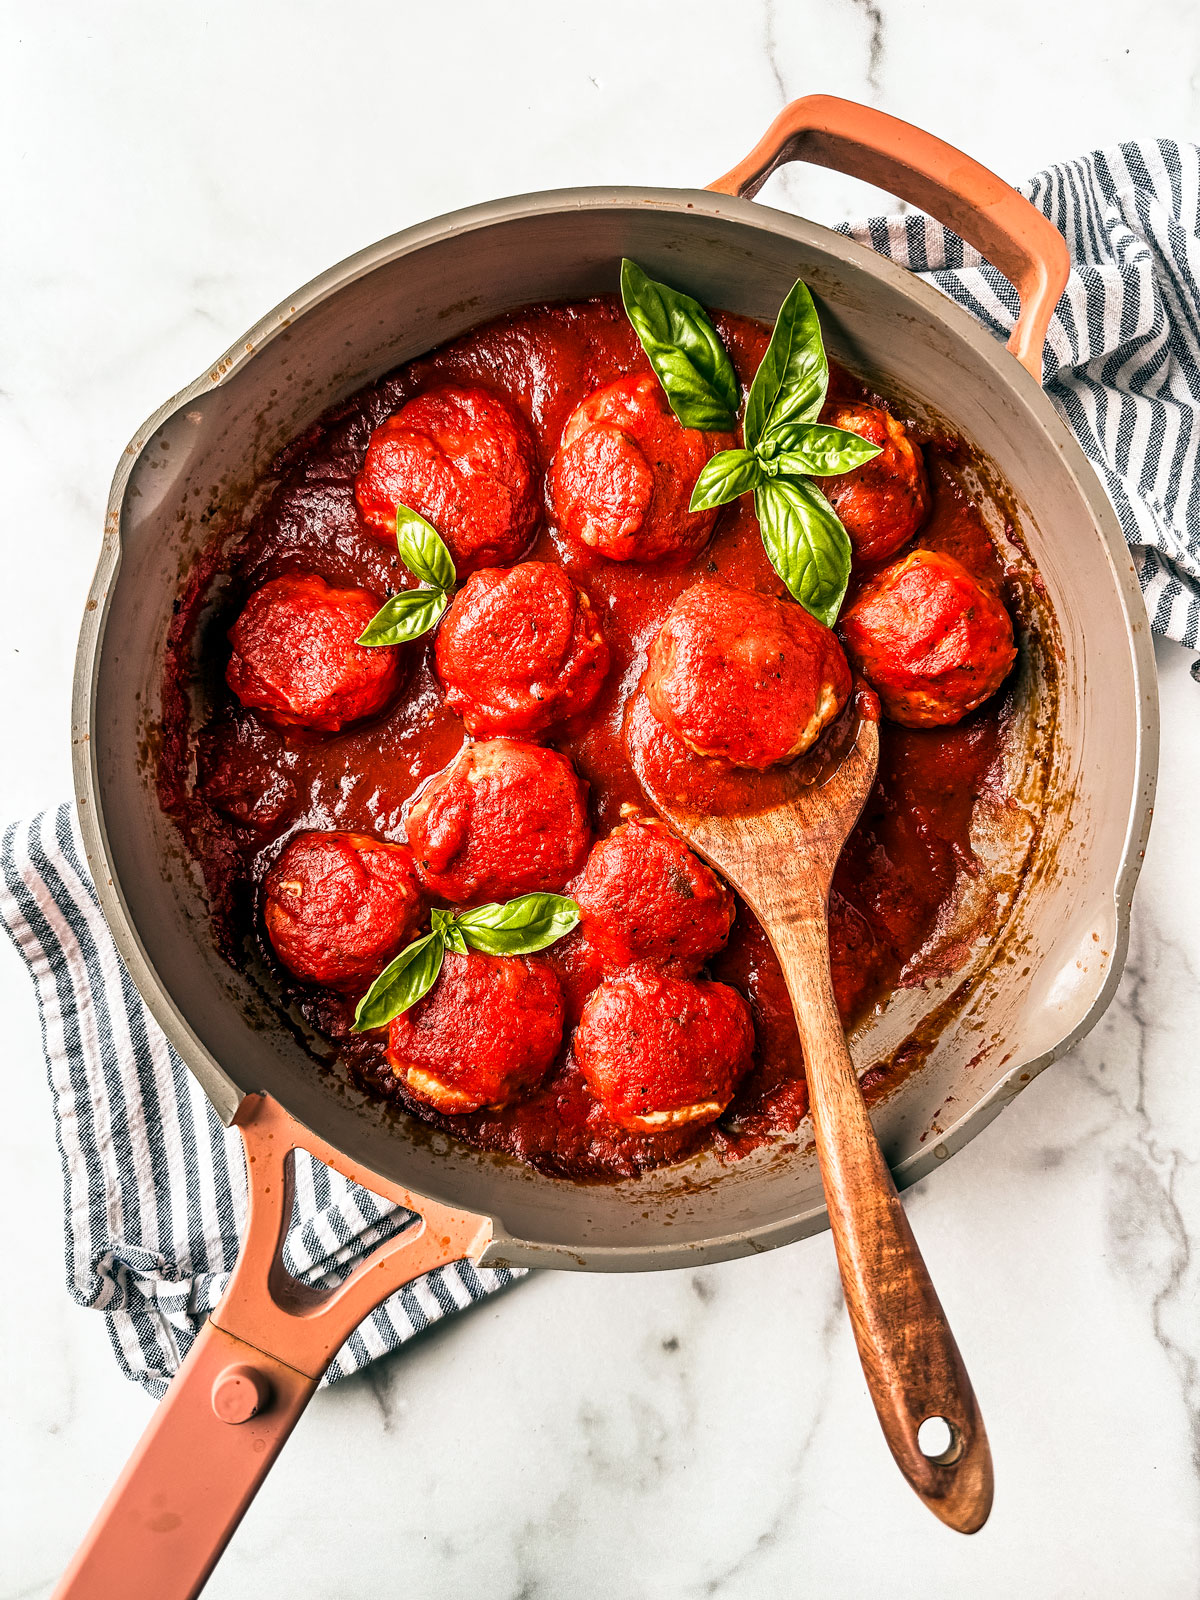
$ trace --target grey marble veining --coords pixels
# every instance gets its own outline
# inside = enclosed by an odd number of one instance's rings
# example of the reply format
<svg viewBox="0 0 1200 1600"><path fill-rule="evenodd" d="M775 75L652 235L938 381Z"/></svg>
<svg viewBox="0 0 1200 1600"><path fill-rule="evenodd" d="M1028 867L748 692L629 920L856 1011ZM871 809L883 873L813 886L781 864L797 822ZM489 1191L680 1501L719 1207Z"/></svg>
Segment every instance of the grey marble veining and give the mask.
<svg viewBox="0 0 1200 1600"><path fill-rule="evenodd" d="M213 1597L487 1596L487 1600L756 1600L763 1596L1097 1600L1180 1600L1200 1593L1200 826L1200 695L1187 653L1163 647L1163 773L1125 980L1100 1027L906 1202L975 1380L997 1457L997 1507L984 1533L967 1542L935 1524L897 1479L873 1418L848 1330L828 1237L705 1271L625 1277L543 1274L317 1399L210 1584ZM135 426L268 307L334 259L408 222L498 194L584 182L704 183L740 159L788 97L823 89L876 103L945 135L1016 181L1044 164L1123 137L1196 134L1200 21L1171 0L967 7L944 0L827 0L610 6L350 4L39 6L20 0L4 13L0 156L5 215L0 263L0 444L5 522L0 681L7 760L0 768L0 816L15 816L68 794L67 708L72 650L113 464ZM75 1309L63 1292L59 1179L32 997L17 959L0 951L7 1095L0 1133L10 1288L0 1305L7 1380L0 1453L0 1600L44 1597L152 1410L118 1374L99 1318ZM763 198L835 224L881 203L879 195L836 175L787 168Z"/></svg>

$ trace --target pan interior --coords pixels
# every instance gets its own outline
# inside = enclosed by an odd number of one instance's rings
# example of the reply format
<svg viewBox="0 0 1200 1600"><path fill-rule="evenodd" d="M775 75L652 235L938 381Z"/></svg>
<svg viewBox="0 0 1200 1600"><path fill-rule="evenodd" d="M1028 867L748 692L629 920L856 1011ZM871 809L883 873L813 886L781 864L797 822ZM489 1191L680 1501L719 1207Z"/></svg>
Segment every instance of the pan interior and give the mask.
<svg viewBox="0 0 1200 1600"><path fill-rule="evenodd" d="M945 417L990 465L981 489L997 536L1030 579L1015 728L1008 755L1015 805L979 818L977 845L987 870L934 936L919 982L903 989L851 1039L860 1066L904 1052L911 1068L875 1111L882 1146L903 1182L922 1174L971 1137L1084 1024L1120 969L1131 826L1138 820L1144 723L1144 616L1129 617L1128 556L1099 490L1048 403L1003 349L929 288L835 234L766 208L709 195L622 190L539 196L479 208L384 242L335 270L271 316L141 432L118 475L92 613L84 627L76 736L80 745L81 807L102 899L128 963L156 1016L227 1118L243 1092L264 1090L347 1155L424 1195L494 1216L498 1237L487 1259L626 1269L713 1260L782 1242L825 1225L820 1182L807 1134L725 1168L711 1155L614 1186L572 1184L481 1153L361 1099L320 1071L254 989L216 954L196 873L155 796L154 767L167 624L185 573L215 526L234 518L278 449L333 404L393 367L499 313L533 302L611 292L622 254L716 306L770 320L794 279L804 277L818 299L831 353L854 372L928 416ZM977 941L978 896L992 896L999 932Z"/></svg>

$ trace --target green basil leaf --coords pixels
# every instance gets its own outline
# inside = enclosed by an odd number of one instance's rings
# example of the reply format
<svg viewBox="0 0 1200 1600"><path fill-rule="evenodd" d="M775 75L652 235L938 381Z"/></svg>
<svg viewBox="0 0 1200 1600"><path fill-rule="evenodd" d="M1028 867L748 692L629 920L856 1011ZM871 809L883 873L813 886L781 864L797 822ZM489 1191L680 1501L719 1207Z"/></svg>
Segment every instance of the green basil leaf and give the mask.
<svg viewBox="0 0 1200 1600"><path fill-rule="evenodd" d="M708 461L698 477L690 501L689 510L693 512L706 510L725 504L757 486L764 478L763 468L758 459L752 452L744 450L731 450L718 453Z"/></svg>
<svg viewBox="0 0 1200 1600"><path fill-rule="evenodd" d="M546 893L532 893L513 899L505 904L491 903L460 913L457 922L468 944L479 951L496 955L526 955L542 950L573 930L579 921L580 911L577 903L567 897Z"/></svg>
<svg viewBox="0 0 1200 1600"><path fill-rule="evenodd" d="M684 426L706 431L734 431L740 400L740 383L725 348L702 305L690 297L648 277L634 261L622 260L621 289L625 311L666 394L675 415Z"/></svg>
<svg viewBox="0 0 1200 1600"><path fill-rule="evenodd" d="M410 1008L432 988L440 972L445 951L441 933L432 932L408 946L382 971L357 1005L353 1030L359 1033L383 1027Z"/></svg>
<svg viewBox="0 0 1200 1600"><path fill-rule="evenodd" d="M755 489L755 507L765 548L772 565L795 599L827 628L833 626L846 591L850 571L851 549L847 533L828 501L816 486L804 478L775 478Z"/></svg>
<svg viewBox="0 0 1200 1600"><path fill-rule="evenodd" d="M736 427L736 414L729 411L699 379L687 355L674 346L656 343L648 338L635 319L631 318L656 375L666 394L672 410L683 426L705 432L733 432Z"/></svg>
<svg viewBox="0 0 1200 1600"><path fill-rule="evenodd" d="M408 570L422 582L433 588L447 591L453 587L458 576L449 549L435 528L416 512L402 505L398 505L396 520L397 545L401 559Z"/></svg>
<svg viewBox="0 0 1200 1600"><path fill-rule="evenodd" d="M749 389L744 422L745 445L752 450L785 424L815 419L824 401L830 376L817 312L805 283L797 281L781 306L771 341Z"/></svg>
<svg viewBox="0 0 1200 1600"><path fill-rule="evenodd" d="M787 426L770 440L778 448L769 461L768 471L785 476L810 475L823 476L842 474L858 468L881 453L881 447L849 431L819 423L801 423Z"/></svg>
<svg viewBox="0 0 1200 1600"><path fill-rule="evenodd" d="M446 948L464 956L469 952L455 914L445 909L434 908L431 913L431 922L433 931L441 936Z"/></svg>
<svg viewBox="0 0 1200 1600"><path fill-rule="evenodd" d="M418 638L433 628L447 607L448 595L439 588L419 588L403 591L391 597L376 614L357 641L361 645L371 647L397 645Z"/></svg>

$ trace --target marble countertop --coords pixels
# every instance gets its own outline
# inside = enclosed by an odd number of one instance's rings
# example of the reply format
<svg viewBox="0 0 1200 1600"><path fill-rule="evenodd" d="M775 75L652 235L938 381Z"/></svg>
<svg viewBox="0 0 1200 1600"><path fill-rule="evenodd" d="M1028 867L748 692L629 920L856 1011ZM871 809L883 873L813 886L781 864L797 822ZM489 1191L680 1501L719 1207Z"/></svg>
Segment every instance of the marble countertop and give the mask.
<svg viewBox="0 0 1200 1600"><path fill-rule="evenodd" d="M1134 914L1129 966L1113 1006L1093 1035L906 1202L975 1381L994 1446L998 1488L992 1521L973 1541L949 1533L923 1511L895 1474L874 1419L843 1312L829 1236L716 1269L641 1276L540 1275L315 1401L211 1581L210 1595L602 1597L969 1596L974 1600L1194 1596L1200 1571L1200 952L1193 913L1200 900L1200 696L1186 651L1160 645L1164 737L1159 807ZM205 7L16 3L4 8L0 162L5 200L0 435L5 521L0 687L6 760L0 770L0 818L21 815L69 794L68 699L74 641L113 464L137 424L270 306L326 265L409 222L492 196L582 182L701 184L734 164L787 99L819 89L869 101L931 127L1016 181L1045 164L1124 137L1195 134L1197 24L1172 0L1144 0L1135 15L1113 0L1009 0L1000 12L938 0L776 0L775 4L399 4L216 0ZM0 998L6 1023L0 1214L9 1217L8 1291L0 1304L6 1383L0 1510L0 1600L46 1595L150 1414L151 1401L117 1374L101 1317L77 1310L63 1290L60 1178L31 989L8 946L0 950ZM878 208L879 197L846 179L792 169L764 197L831 223Z"/></svg>

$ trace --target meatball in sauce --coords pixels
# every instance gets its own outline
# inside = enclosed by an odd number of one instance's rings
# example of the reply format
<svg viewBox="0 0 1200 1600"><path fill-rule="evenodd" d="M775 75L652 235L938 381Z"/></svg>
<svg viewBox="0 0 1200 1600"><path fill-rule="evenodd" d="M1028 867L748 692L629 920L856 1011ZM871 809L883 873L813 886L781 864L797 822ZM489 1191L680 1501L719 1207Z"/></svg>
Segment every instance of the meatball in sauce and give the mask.
<svg viewBox="0 0 1200 1600"><path fill-rule="evenodd" d="M850 472L819 479L819 485L845 527L855 556L865 562L885 560L910 540L924 523L930 508L930 494L921 451L904 426L883 407L836 400L823 407L820 421L858 435L881 448L879 455Z"/></svg>
<svg viewBox="0 0 1200 1600"><path fill-rule="evenodd" d="M1016 656L1011 619L1002 603L949 554L918 549L870 578L842 619L840 630L857 668L876 691L886 716L904 726L915 728L952 725L993 695L1005 680Z"/></svg>
<svg viewBox="0 0 1200 1600"><path fill-rule="evenodd" d="M734 766L761 770L788 761L808 750L846 702L851 688L849 669L835 636L798 604L735 588L715 580L703 580L684 593L668 614L650 648L645 690L651 711L663 725L698 755L720 758Z"/></svg>
<svg viewBox="0 0 1200 1600"><path fill-rule="evenodd" d="M448 545L460 577L481 567L517 559L528 546L539 516L536 447L525 420L507 399L487 388L445 385L415 396L373 432L354 488L358 505L369 526L388 541L395 537L397 506L404 505L430 521Z"/></svg>
<svg viewBox="0 0 1200 1600"><path fill-rule="evenodd" d="M652 962L681 975L693 975L726 944L735 912L733 895L716 874L655 817L633 817L593 847L583 871L569 888L581 911L581 935L609 970L642 961Z"/></svg>
<svg viewBox="0 0 1200 1600"><path fill-rule="evenodd" d="M677 562L697 553L708 542L716 522L717 511L690 512L688 506L697 477L711 455L733 444L728 436L703 433L684 427L675 417L655 376L646 374L619 380L591 394L568 418L548 479L549 501L560 528L573 539L613 561Z"/></svg>
<svg viewBox="0 0 1200 1600"><path fill-rule="evenodd" d="M536 1086L553 1062L562 1040L564 1014L560 987L548 962L538 957L503 957L471 950L464 956L448 950L433 990L388 1025L387 1064L414 1098L452 1116L484 1108L501 1108L518 1093Z"/></svg>
<svg viewBox="0 0 1200 1600"><path fill-rule="evenodd" d="M745 999L725 984L677 978L650 966L633 966L605 981L589 998L574 1036L574 1054L584 1077L609 1118L621 1128L642 1132L713 1122L726 1110L737 1086L751 1066L755 1031Z"/></svg>
<svg viewBox="0 0 1200 1600"><path fill-rule="evenodd" d="M307 831L294 836L266 877L264 888L264 923L272 946L285 966L302 981L351 992L364 992L376 976L414 935L423 910L423 897L415 873L411 851L405 846L354 833Z"/></svg>
<svg viewBox="0 0 1200 1600"><path fill-rule="evenodd" d="M582 864L590 841L585 791L568 758L555 751L505 738L468 745L450 767L433 779L412 806L406 823L420 881L430 894L452 903L503 901L531 892L560 892Z"/></svg>
<svg viewBox="0 0 1200 1600"><path fill-rule="evenodd" d="M378 714L393 697L402 676L400 651L396 648L365 648L356 641L379 608L381 601L362 588L333 588L317 575L284 575L265 584L252 595L228 634L232 649L225 680L243 706L257 711L274 726L336 731L344 724Z"/></svg>
<svg viewBox="0 0 1200 1600"><path fill-rule="evenodd" d="M600 691L609 665L609 650L589 599L556 564L527 561L510 569L488 568L473 575L456 596L439 626L436 643L436 669L446 692L446 703L461 716L468 732L476 737L540 733L587 710Z"/></svg>

